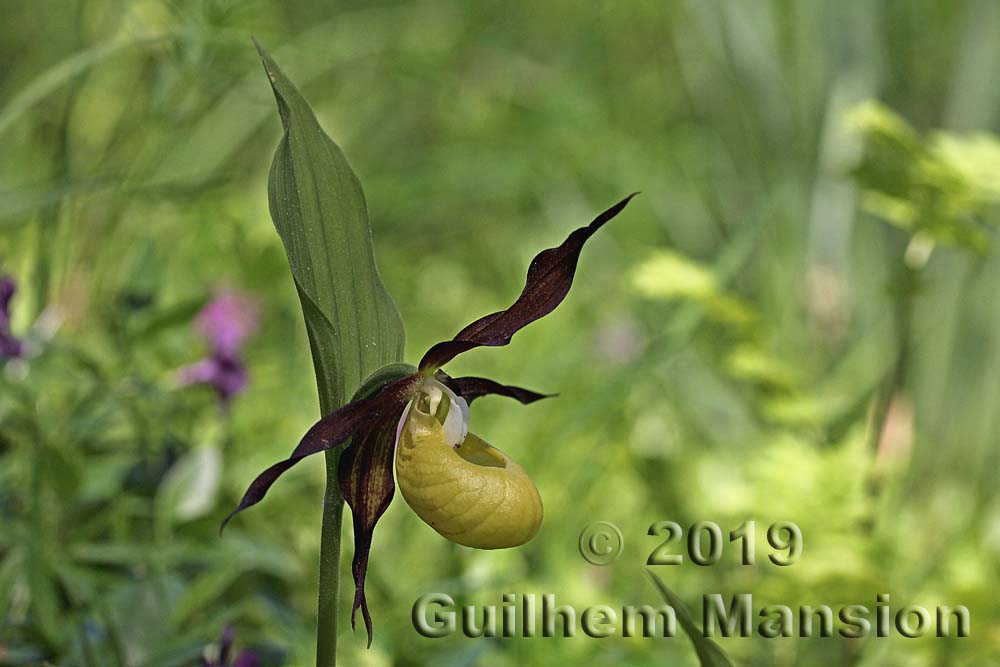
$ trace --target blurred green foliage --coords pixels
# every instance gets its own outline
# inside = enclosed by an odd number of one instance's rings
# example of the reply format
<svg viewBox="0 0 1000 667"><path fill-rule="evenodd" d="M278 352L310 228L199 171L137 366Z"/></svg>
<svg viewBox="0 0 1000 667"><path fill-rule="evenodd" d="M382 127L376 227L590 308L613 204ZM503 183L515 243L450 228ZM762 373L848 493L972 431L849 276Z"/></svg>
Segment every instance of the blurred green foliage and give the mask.
<svg viewBox="0 0 1000 667"><path fill-rule="evenodd" d="M990 242L989 230L983 228L989 209L1000 203L1000 183L995 178L1000 171L1000 140L988 134L965 135L940 131L923 140L906 121L877 103L864 103L849 113L848 118L865 137L865 157L857 169L857 176L863 186L862 203L867 211L924 239L926 243L944 243L960 245L974 250L984 250Z"/></svg>
<svg viewBox="0 0 1000 667"><path fill-rule="evenodd" d="M0 664L189 666L228 622L273 665L311 662L323 473L321 462L301 465L219 539L216 526L255 473L287 453L317 414L308 345L286 261L267 212L266 173L281 128L249 34L257 35L301 88L364 182L381 273L407 324L408 357L514 298L530 257L631 190L645 193L585 251L573 293L557 314L519 334L507 353L471 352L449 368L561 394L525 409L494 398L475 403L473 428L530 470L545 500L546 520L537 539L519 550L479 553L444 542L396 499L376 534L367 589L377 626L371 652L362 636L341 638L342 661L351 665L695 664L687 639L423 640L410 627L410 606L419 594L441 590L466 603L497 603L503 592L549 592L574 605L656 603L658 594L641 570L657 539L645 535L653 521L798 522L806 551L793 567L740 567L729 549L718 566L661 568L656 572L690 606L704 593L750 591L760 603L874 605L875 593L890 592L894 604L966 604L974 622L970 639L721 639L720 644L739 665L984 665L1000 660L1000 445L1000 310L995 307L1000 268L996 242L1000 6L987 2L762 2L512 3L98 0L7 3L0 27L0 269L19 278L12 325L33 351L0 372ZM206 389L177 386L175 370L204 354L190 320L216 287L229 285L255 294L265 318L246 355L253 383L226 414ZM625 534L625 553L611 568L590 567L576 553L577 534L594 517L616 523Z"/></svg>

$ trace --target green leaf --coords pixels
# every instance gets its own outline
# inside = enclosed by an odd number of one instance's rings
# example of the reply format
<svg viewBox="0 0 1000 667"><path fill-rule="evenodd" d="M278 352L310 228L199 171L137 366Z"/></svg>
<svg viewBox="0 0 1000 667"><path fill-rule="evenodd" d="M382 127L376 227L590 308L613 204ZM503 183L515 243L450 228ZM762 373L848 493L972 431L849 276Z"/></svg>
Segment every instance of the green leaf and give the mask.
<svg viewBox="0 0 1000 667"><path fill-rule="evenodd" d="M156 506L158 524L162 530L174 524L194 520L206 515L214 508L222 477L223 462L221 450L214 445L203 445L188 453L177 461L166 473L157 491Z"/></svg>
<svg viewBox="0 0 1000 667"><path fill-rule="evenodd" d="M709 638L705 637L702 631L698 628L685 604L651 571L647 569L647 573L660 592L666 603L672 607L682 627L692 641L702 667L733 667L732 663L721 648Z"/></svg>
<svg viewBox="0 0 1000 667"><path fill-rule="evenodd" d="M168 622L171 628L178 629L200 612L207 609L215 602L221 599L225 593L242 574L242 569L234 566L233 562L226 562L195 577L185 584L185 590L170 613Z"/></svg>
<svg viewBox="0 0 1000 667"><path fill-rule="evenodd" d="M26 569L26 579L30 593L32 615L35 624L49 642L58 645L62 639L66 626L61 622L63 617L56 578L50 567L48 560L29 550L23 565Z"/></svg>
<svg viewBox="0 0 1000 667"><path fill-rule="evenodd" d="M324 415L343 404L369 374L387 363L401 360L405 336L400 316L377 271L365 198L359 181L339 147L325 134L308 104L267 53L257 44L275 95L285 132L274 156L269 179L270 213L286 250L307 325Z"/></svg>

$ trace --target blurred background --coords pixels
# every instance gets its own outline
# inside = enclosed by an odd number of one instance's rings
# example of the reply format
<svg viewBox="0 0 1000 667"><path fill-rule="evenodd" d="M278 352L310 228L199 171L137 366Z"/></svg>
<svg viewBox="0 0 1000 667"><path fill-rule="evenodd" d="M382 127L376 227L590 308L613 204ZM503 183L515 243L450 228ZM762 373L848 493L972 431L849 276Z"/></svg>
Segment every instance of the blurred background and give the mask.
<svg viewBox="0 0 1000 667"><path fill-rule="evenodd" d="M742 566L729 542L718 566L659 566L656 573L698 612L702 593L753 592L756 604L875 604L876 593L891 593L892 605L967 605L973 632L967 639L720 639L736 665L1000 665L1000 319L996 205L1000 197L1000 5L992 2L421 2L17 0L4 3L0 53L0 332L0 664L135 667L194 666L227 629L266 666L312 663L323 469L319 458L298 467L218 538L218 523L257 471L285 455L318 416L315 383L298 301L267 209L266 176L281 131L273 98L249 35L256 35L306 96L365 184L381 273L407 324L407 362L476 317L512 302L531 257L632 190L644 192L584 252L574 291L555 315L519 334L508 349L470 352L448 368L560 394L528 408L494 397L476 403L471 427L528 469L546 502L541 533L524 548L490 553L465 549L440 538L397 497L375 534L367 592L375 620L374 645L342 628L341 659L344 665L696 665L687 639L424 639L411 628L410 607L423 592L447 592L463 603L499 604L503 592L551 593L575 606L660 603L643 570L659 539L645 535L654 521L715 521L727 532L744 522L796 521L804 533L805 553L791 568L768 563L760 527L757 566ZM594 518L618 524L626 551L611 567L591 567L577 553L578 534ZM342 575L350 582L349 529Z"/></svg>

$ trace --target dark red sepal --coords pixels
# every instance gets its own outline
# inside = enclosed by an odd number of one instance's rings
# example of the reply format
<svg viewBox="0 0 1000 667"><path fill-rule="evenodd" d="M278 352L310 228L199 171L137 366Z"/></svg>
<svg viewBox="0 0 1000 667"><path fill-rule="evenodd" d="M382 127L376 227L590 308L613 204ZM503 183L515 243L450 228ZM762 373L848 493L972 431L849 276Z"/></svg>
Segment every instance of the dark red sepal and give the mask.
<svg viewBox="0 0 1000 667"><path fill-rule="evenodd" d="M352 510L355 548L352 566L352 571L355 584L355 595L352 608L351 625L354 630L357 609L361 608L368 636L368 647L372 642L372 624L364 589L370 551L375 525L388 507L394 495L393 460L398 424L406 404L398 404L393 412L381 421L369 424L355 434L349 447L341 457L338 470L341 490L346 501Z"/></svg>
<svg viewBox="0 0 1000 667"><path fill-rule="evenodd" d="M399 413L424 378L416 374L401 378L387 385L380 391L371 397L349 403L324 417L308 431L288 458L271 466L257 476L248 488L239 504L220 525L220 532L234 515L261 501L273 483L285 472L307 456L342 445L355 434L373 425L390 422L395 430Z"/></svg>
<svg viewBox="0 0 1000 667"><path fill-rule="evenodd" d="M419 365L421 372L439 368L461 353L480 346L502 346L508 344L517 331L553 311L564 299L570 290L581 251L586 241L600 228L619 213L637 193L633 193L599 215L589 225L574 230L560 246L547 249L536 255L529 266L525 286L517 300L507 309L484 316L465 327L452 340L439 343L431 347L424 355Z"/></svg>
<svg viewBox="0 0 1000 667"><path fill-rule="evenodd" d="M546 398L554 397L556 394L544 394L516 386L504 385L488 378L468 376L456 378L447 377L442 382L471 404L475 399L487 395L498 395L512 398L524 404L528 404Z"/></svg>

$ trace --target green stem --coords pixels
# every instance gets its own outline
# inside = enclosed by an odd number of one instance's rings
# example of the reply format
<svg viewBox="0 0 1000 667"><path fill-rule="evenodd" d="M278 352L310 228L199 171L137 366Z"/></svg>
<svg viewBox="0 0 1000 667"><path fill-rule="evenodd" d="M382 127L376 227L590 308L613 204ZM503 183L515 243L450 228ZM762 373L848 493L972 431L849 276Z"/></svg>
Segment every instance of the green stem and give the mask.
<svg viewBox="0 0 1000 667"><path fill-rule="evenodd" d="M877 399L874 409L871 448L877 450L887 423L890 406L895 395L905 387L910 359L914 304L915 296L920 283L920 272L902 262L897 270L894 287L895 295L895 306L894 321L896 344L896 358L890 373L883 385L881 394Z"/></svg>
<svg viewBox="0 0 1000 667"><path fill-rule="evenodd" d="M341 493L338 476L338 464L341 453L338 449L326 452L327 479L324 499L320 557L318 622L317 631L317 667L335 667L339 608L341 534L344 501Z"/></svg>
<svg viewBox="0 0 1000 667"><path fill-rule="evenodd" d="M343 448L325 451L327 472L321 539L317 649L317 667L335 667L339 608L339 588L342 523L344 501L339 483L338 466ZM399 362L384 366L366 379L351 398L351 402L370 397L391 381L397 380L417 372L416 367ZM330 414L337 406L334 392L329 384L319 381L320 403L323 414ZM319 370L316 377L328 377Z"/></svg>

